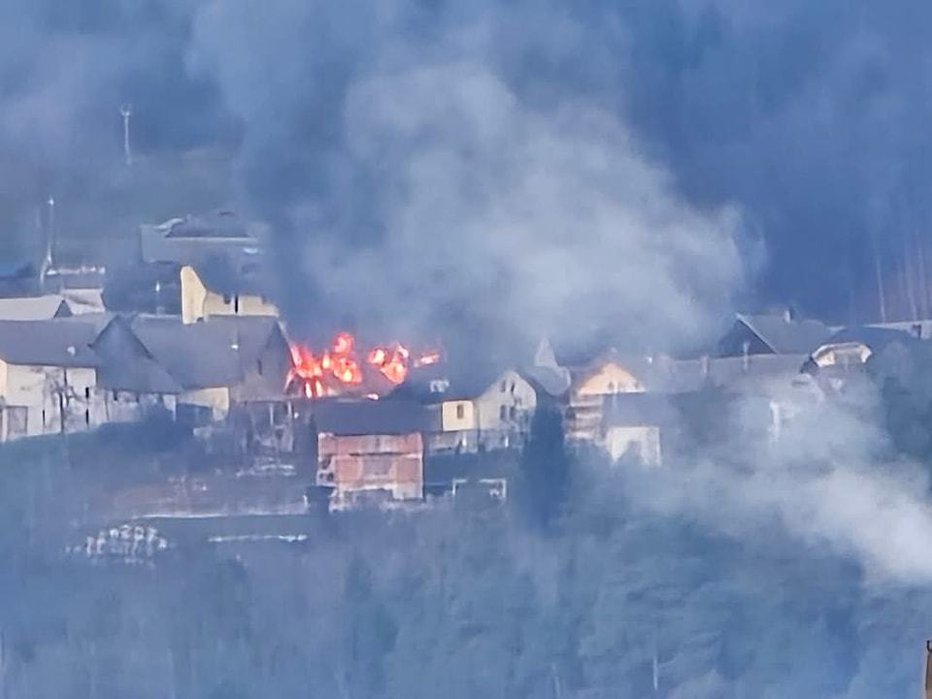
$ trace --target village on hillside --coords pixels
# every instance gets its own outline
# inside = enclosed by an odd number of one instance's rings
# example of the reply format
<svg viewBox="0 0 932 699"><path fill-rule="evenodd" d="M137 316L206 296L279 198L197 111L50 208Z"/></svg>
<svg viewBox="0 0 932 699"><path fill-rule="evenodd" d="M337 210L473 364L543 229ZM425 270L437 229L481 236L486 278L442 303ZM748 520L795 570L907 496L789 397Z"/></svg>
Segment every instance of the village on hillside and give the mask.
<svg viewBox="0 0 932 699"><path fill-rule="evenodd" d="M722 406L740 401L746 425L773 442L798 412L830 401L854 381L906 381L905 371L928 355L932 321L882 323L859 327L834 327L784 311L766 315L739 314L715 346L692 358L625 355L607 346L584 357L562 356L545 338L521 365L481 369L449 361L442 348L409 348L399 344L362 348L350 333L339 333L330 347L309 348L290 336L267 287L262 225L245 222L232 211L220 211L140 227L137 259L120 269L59 264L51 241L43 263L5 270L0 277L0 442L94 430L106 425L166 418L189 433L237 473L281 473L288 484L287 508L323 502L332 511L372 502L384 507L416 506L468 490L494 500L506 499L513 465L533 433L535 413L559 415L568 448L595 448L609 460L656 468L711 427L688 416L714 399ZM173 489L124 496L131 515L172 510ZM207 498L199 507L221 509L231 504Z"/></svg>

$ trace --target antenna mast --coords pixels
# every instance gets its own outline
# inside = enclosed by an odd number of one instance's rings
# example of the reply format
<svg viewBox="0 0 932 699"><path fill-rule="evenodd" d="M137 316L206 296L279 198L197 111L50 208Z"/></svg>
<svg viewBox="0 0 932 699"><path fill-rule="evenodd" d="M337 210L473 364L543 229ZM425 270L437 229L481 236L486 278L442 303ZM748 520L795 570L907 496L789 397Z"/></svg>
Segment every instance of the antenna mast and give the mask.
<svg viewBox="0 0 932 699"><path fill-rule="evenodd" d="M55 202L53 196L50 195L46 203L48 208L47 219L46 248L45 254L40 273L40 283L44 292L45 288L46 278L50 270L54 269L55 226Z"/></svg>
<svg viewBox="0 0 932 699"><path fill-rule="evenodd" d="M120 109L120 112L123 119L124 133L124 149L125 163L127 167L132 166L132 158L130 138L130 122L132 115L132 108L130 104L123 104Z"/></svg>

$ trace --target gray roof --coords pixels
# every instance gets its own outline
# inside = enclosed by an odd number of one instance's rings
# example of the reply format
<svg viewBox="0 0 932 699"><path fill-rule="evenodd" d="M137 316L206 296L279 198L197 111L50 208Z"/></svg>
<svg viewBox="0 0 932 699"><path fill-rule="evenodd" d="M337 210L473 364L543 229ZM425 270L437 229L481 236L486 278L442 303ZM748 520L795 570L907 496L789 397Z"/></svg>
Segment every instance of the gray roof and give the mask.
<svg viewBox="0 0 932 699"><path fill-rule="evenodd" d="M439 416L435 408L425 406L413 401L396 399L387 401L366 399L352 400L324 398L311 401L309 406L319 432L345 436L378 435L397 435L439 430Z"/></svg>
<svg viewBox="0 0 932 699"><path fill-rule="evenodd" d="M244 366L255 364L279 326L275 317L214 317L192 324L183 324L178 318L151 316L138 316L130 323L133 331L153 358L186 390L235 385L244 379Z"/></svg>
<svg viewBox="0 0 932 699"><path fill-rule="evenodd" d="M850 343L857 343L865 345L875 352L880 351L888 345L894 342L899 342L907 344L919 341L914 335L902 329L874 326L854 326L841 329L835 333L822 344L824 345Z"/></svg>
<svg viewBox="0 0 932 699"><path fill-rule="evenodd" d="M10 364L32 366L65 367L69 368L82 367L89 368L98 366L98 359L90 347L97 334L95 327L88 323L71 322L71 319L54 319L50 320L29 321L0 320L0 358Z"/></svg>
<svg viewBox="0 0 932 699"><path fill-rule="evenodd" d="M93 348L100 358L100 365L98 371L98 384L105 389L126 391L149 394L178 394L183 392L183 387L155 359L135 334L130 326L129 319L116 315L97 335Z"/></svg>
<svg viewBox="0 0 932 699"><path fill-rule="evenodd" d="M737 321L746 326L777 354L809 354L829 338L832 330L821 321L788 319L783 315L757 315L737 314Z"/></svg>
<svg viewBox="0 0 932 699"><path fill-rule="evenodd" d="M176 262L182 264L198 263L213 255L224 254L239 263L253 258L261 252L265 226L259 223L244 221L232 212L214 212L209 214L173 219L159 225L143 225L140 229L141 257L144 262Z"/></svg>
<svg viewBox="0 0 932 699"><path fill-rule="evenodd" d="M256 239L250 229L252 225L239 217L235 212L227 210L219 210L200 215L189 215L181 219L174 219L163 226L168 229L164 236L170 238L217 238Z"/></svg>
<svg viewBox="0 0 932 699"><path fill-rule="evenodd" d="M568 391L571 384L571 379L569 371L561 367L535 365L522 368L518 372L540 393L541 391L552 397L560 397Z"/></svg>
<svg viewBox="0 0 932 699"><path fill-rule="evenodd" d="M464 365L452 365L445 363L439 363L410 370L406 381L392 392L392 399L405 399L428 403L435 403L454 400L471 400L479 397L495 384L505 370L493 367L468 367ZM441 393L430 390L437 380L444 382L445 388Z"/></svg>
<svg viewBox="0 0 932 699"><path fill-rule="evenodd" d="M0 320L16 320L20 321L35 320L48 320L53 318L71 315L70 307L64 298L57 294L48 294L39 296L0 298Z"/></svg>

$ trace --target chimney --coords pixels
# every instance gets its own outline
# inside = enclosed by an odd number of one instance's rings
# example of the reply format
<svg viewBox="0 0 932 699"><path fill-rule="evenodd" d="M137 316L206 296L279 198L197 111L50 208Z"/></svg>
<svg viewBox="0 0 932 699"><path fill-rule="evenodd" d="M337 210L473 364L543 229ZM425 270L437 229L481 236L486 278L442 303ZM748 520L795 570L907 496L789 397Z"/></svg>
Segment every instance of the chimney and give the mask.
<svg viewBox="0 0 932 699"><path fill-rule="evenodd" d="M750 355L749 351L750 347L750 341L745 341L742 345L742 363L743 369L746 373L749 368L750 359Z"/></svg>
<svg viewBox="0 0 932 699"><path fill-rule="evenodd" d="M710 357L707 355L702 356L700 361L701 375L703 379L707 379L709 375L710 369Z"/></svg>
<svg viewBox="0 0 932 699"><path fill-rule="evenodd" d="M796 319L796 312L791 306L787 306L783 312L783 318L786 323L793 323Z"/></svg>

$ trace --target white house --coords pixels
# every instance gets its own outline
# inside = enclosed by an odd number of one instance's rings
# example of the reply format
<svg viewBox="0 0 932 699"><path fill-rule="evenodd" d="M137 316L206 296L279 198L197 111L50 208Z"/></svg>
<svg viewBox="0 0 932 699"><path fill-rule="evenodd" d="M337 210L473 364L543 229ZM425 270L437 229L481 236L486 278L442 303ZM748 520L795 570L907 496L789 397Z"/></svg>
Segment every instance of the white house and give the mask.
<svg viewBox="0 0 932 699"><path fill-rule="evenodd" d="M96 333L95 324L59 319L43 321L0 321L0 442L22 437L87 430L102 423L104 418L96 377L99 360L90 348Z"/></svg>

